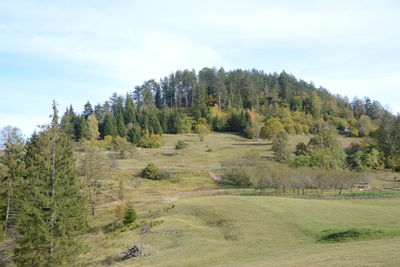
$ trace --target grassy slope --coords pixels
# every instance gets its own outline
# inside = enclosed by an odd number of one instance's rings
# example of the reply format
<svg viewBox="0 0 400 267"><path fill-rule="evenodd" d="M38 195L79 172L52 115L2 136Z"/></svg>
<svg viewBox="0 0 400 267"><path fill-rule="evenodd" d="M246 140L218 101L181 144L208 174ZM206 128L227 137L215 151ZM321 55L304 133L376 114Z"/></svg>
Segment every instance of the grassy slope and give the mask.
<svg viewBox="0 0 400 267"><path fill-rule="evenodd" d="M152 150L141 149L132 160L119 161L119 170L117 175L104 182L106 191L97 217L90 221L93 231L85 236L86 243L90 246L91 250L80 258L80 264L103 266L103 260L108 256L121 253L126 245L133 242L138 243L140 239L136 230L119 233L107 233L104 226L114 221L113 210L116 203L116 192L119 179L124 179L127 193L127 199L133 202L141 215L147 214L150 209L154 210L168 203L174 203L176 207L160 218L165 222L152 230L162 232L146 236L144 248L149 256L127 261L114 263L115 266L156 265L166 266L243 265L255 266L260 265L361 265L397 265L400 261L396 248L400 246L400 238L391 236L398 236L400 216L400 199L372 200L308 200L273 197L237 196L226 195L210 196L223 193L207 174L207 170L219 168L220 162L234 160L244 156L250 151L259 151L261 161L270 155L268 142L255 143L231 134L212 134L206 138L206 143L200 143L195 135L165 135L166 143L164 147ZM331 229L345 230L355 227L363 227L384 231L387 235L382 239L330 244L316 242L321 231ZM183 171L179 176L167 181L148 181L133 176L150 161L164 168ZM187 150L177 152L172 148L178 139L186 140L190 145ZM385 185L388 175L384 174L369 174L377 184ZM308 136L296 136L290 138L293 145L302 141L307 143ZM342 143L349 143L349 138L343 138ZM211 147L213 152L206 152Z"/></svg>

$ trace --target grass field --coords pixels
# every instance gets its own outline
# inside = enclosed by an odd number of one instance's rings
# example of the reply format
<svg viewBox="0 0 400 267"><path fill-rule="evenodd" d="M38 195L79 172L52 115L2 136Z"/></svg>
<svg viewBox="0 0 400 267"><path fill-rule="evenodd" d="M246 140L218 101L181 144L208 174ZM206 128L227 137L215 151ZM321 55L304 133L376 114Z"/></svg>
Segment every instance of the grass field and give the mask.
<svg viewBox="0 0 400 267"><path fill-rule="evenodd" d="M202 144L196 135L186 135L164 135L165 145L157 149L139 149L132 159L117 161L118 169L113 176L103 182L104 191L97 216L90 219L91 230L83 237L89 250L79 258L79 265L84 266L208 266L212 265L225 266L345 266L398 266L400 262L398 251L400 244L400 198L351 200L315 200L265 196L248 196L240 195L240 189L222 189L209 176L208 171L218 169L226 162L239 160L248 157L252 153L257 155L257 161L267 161L271 156L270 141L250 141L233 134L210 134ZM140 245L141 238L138 229L110 230L110 226L115 222L114 209L118 202L117 197L118 185L121 178L124 182L126 199L134 205L138 212L140 219L160 223L151 229L152 233L146 235L143 241L143 249L147 256L122 261L112 260L123 252L126 245L134 243ZM350 229L366 229L378 234L340 242L319 242L320 237L328 231L333 232L346 231ZM169 180L153 181L137 177L137 173L150 161L161 168L170 170L173 174ZM366 173L374 186L382 188L392 186L395 173ZM182 151L173 149L177 140L186 140L190 146ZM309 136L294 136L289 140L293 146L299 142L307 142ZM346 145L356 140L341 137L342 144Z"/></svg>

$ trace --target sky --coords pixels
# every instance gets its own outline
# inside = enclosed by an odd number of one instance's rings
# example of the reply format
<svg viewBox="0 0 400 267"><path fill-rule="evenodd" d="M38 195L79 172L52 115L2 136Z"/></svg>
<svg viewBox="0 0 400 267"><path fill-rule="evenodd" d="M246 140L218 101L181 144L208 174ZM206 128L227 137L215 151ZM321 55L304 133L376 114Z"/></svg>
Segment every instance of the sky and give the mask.
<svg viewBox="0 0 400 267"><path fill-rule="evenodd" d="M179 69L200 69L204 67L222 67L226 70L255 68L269 73L285 71L297 77L328 89L331 93L361 98L366 96L379 101L393 112L400 112L400 1L340 1L276 1L237 0L166 1L111 1L107 0L85 1L64 0L52 1L41 0L19 1L0 0L0 128L9 125L19 127L27 137L34 131L36 126L48 123L52 100L56 100L61 114L71 103L78 112L89 99L92 104L103 103L115 92L124 94L148 79L159 79Z"/></svg>

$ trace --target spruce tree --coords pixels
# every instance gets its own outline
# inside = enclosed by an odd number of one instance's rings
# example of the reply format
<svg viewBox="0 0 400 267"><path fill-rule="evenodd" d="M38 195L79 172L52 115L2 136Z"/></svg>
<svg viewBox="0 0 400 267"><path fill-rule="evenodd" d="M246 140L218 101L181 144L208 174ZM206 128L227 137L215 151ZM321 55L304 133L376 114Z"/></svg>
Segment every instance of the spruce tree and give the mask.
<svg viewBox="0 0 400 267"><path fill-rule="evenodd" d="M125 109L124 116L125 114L125 122L127 125L136 123L137 121L136 115L137 116L134 104L132 98L127 96L126 98Z"/></svg>
<svg viewBox="0 0 400 267"><path fill-rule="evenodd" d="M284 131L282 131L277 134L277 136L273 139L272 144L272 150L274 154L276 161L281 162L288 162L290 159L290 151L288 147L288 134Z"/></svg>
<svg viewBox="0 0 400 267"><path fill-rule="evenodd" d="M68 108L67 108L64 114L61 119L61 127L64 132L72 137L74 136L75 128L75 121L77 117L77 116L74 111L72 105Z"/></svg>
<svg viewBox="0 0 400 267"><path fill-rule="evenodd" d="M92 106L89 101L84 105L83 117L87 120L89 117L94 111L92 107Z"/></svg>
<svg viewBox="0 0 400 267"><path fill-rule="evenodd" d="M127 131L127 140L132 143L137 145L141 142L140 141L142 134L142 130L139 124L133 124L131 128Z"/></svg>
<svg viewBox="0 0 400 267"><path fill-rule="evenodd" d="M155 91L155 95L154 100L155 104L158 109L162 109L163 108L163 104L161 92L161 88L159 84L156 84Z"/></svg>
<svg viewBox="0 0 400 267"><path fill-rule="evenodd" d="M117 132L119 136L124 137L126 134L126 128L123 116L121 112L120 112L118 116L116 121L117 123Z"/></svg>
<svg viewBox="0 0 400 267"><path fill-rule="evenodd" d="M15 222L15 216L18 209L18 201L17 190L20 186L25 172L24 155L25 151L24 144L24 140L19 129L8 126L1 130L1 141L4 147L3 155L0 159L0 163L4 166L4 171L1 175L1 194L4 212L3 214L4 222L4 238L8 235L11 229L11 227Z"/></svg>
<svg viewBox="0 0 400 267"><path fill-rule="evenodd" d="M114 118L112 117L110 113L106 113L102 125L102 137L107 136L113 136L113 137L117 135L117 130L114 122Z"/></svg>
<svg viewBox="0 0 400 267"><path fill-rule="evenodd" d="M25 162L26 166L26 173L25 182L21 189L19 197L21 203L20 208L20 214L17 220L17 246L14 251L16 265L21 266L58 266L64 264L71 264L80 251L81 246L77 235L86 227L84 204L81 186L78 180L73 153L73 148L70 138L59 129L57 110L54 102L53 107L53 118L51 126L43 129L39 134L34 134L27 144L27 150Z"/></svg>
<svg viewBox="0 0 400 267"><path fill-rule="evenodd" d="M128 205L128 206L125 213L123 220L123 224L125 225L129 225L136 221L137 217L136 211L135 210L132 205Z"/></svg>
<svg viewBox="0 0 400 267"><path fill-rule="evenodd" d="M78 140L86 139L88 136L89 135L88 124L86 120L83 115L82 116L78 116L75 118L74 127L74 137L75 141L80 141Z"/></svg>

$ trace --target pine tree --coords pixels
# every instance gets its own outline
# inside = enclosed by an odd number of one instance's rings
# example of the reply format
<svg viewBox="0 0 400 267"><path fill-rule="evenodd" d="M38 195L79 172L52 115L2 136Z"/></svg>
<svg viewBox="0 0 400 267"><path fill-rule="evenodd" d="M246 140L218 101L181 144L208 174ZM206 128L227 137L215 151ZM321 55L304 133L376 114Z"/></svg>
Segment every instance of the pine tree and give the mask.
<svg viewBox="0 0 400 267"><path fill-rule="evenodd" d="M17 246L15 250L15 261L18 266L58 266L66 263L71 264L80 251L80 244L78 235L86 225L83 194L77 176L73 154L73 148L70 138L59 129L57 110L54 102L53 107L53 118L51 126L42 130L39 134L34 134L27 144L26 165L26 178L19 197L21 203L20 207L21 211L17 221Z"/></svg>
<svg viewBox="0 0 400 267"><path fill-rule="evenodd" d="M278 133L278 135L273 139L272 144L272 150L274 154L276 161L281 162L288 162L290 159L290 152L288 146L288 134L284 131L282 131Z"/></svg>
<svg viewBox="0 0 400 267"><path fill-rule="evenodd" d="M119 136L124 137L126 134L126 128L124 120L122 113L119 113L118 117L117 118L117 132Z"/></svg>
<svg viewBox="0 0 400 267"><path fill-rule="evenodd" d="M123 220L123 224L125 225L129 225L136 221L137 217L136 211L135 210L132 205L128 205L128 206L125 213Z"/></svg>
<svg viewBox="0 0 400 267"><path fill-rule="evenodd" d="M131 128L128 129L127 134L127 140L132 143L137 145L141 142L140 141L142 134L142 130L139 124L133 124Z"/></svg>
<svg viewBox="0 0 400 267"><path fill-rule="evenodd" d="M215 87L216 85L217 101L219 109L222 109L225 104L227 96L227 90L225 84L225 72L223 68L221 68L217 73Z"/></svg>
<svg viewBox="0 0 400 267"><path fill-rule="evenodd" d="M24 142L21 131L17 128L7 126L1 130L1 141L4 147L3 155L0 159L0 163L5 167L5 171L1 176L1 187L2 191L0 195L5 197L1 202L5 204L4 209L4 236L7 236L11 227L15 222L15 215L18 209L17 189L21 184L25 172L24 155L25 151Z"/></svg>
<svg viewBox="0 0 400 267"><path fill-rule="evenodd" d="M74 137L75 125L75 121L77 116L74 111L72 105L68 108L67 108L64 114L61 119L61 128L64 132L72 137L73 135Z"/></svg>
<svg viewBox="0 0 400 267"><path fill-rule="evenodd" d="M163 103L162 98L160 85L158 84L156 84L155 92L155 96L154 98L155 104L158 109L162 109L163 107Z"/></svg>
<svg viewBox="0 0 400 267"><path fill-rule="evenodd" d="M78 141L87 138L89 134L88 129L88 124L86 120L83 116L78 116L75 118L74 125L74 137L75 141Z"/></svg>
<svg viewBox="0 0 400 267"><path fill-rule="evenodd" d="M127 96L126 99L124 117L126 125L133 124L135 124L137 121L136 115L137 117L136 111L132 98Z"/></svg>
<svg viewBox="0 0 400 267"><path fill-rule="evenodd" d="M92 113L94 112L92 106L89 101L84 105L84 110L82 114L85 119L87 120Z"/></svg>
<svg viewBox="0 0 400 267"><path fill-rule="evenodd" d="M117 135L117 130L115 125L114 120L110 113L106 113L102 125L102 137L107 136L113 136L113 137Z"/></svg>
<svg viewBox="0 0 400 267"><path fill-rule="evenodd" d="M103 105L97 104L94 109L94 114L95 112L96 117L100 122L103 121L104 117L104 110L102 106Z"/></svg>

